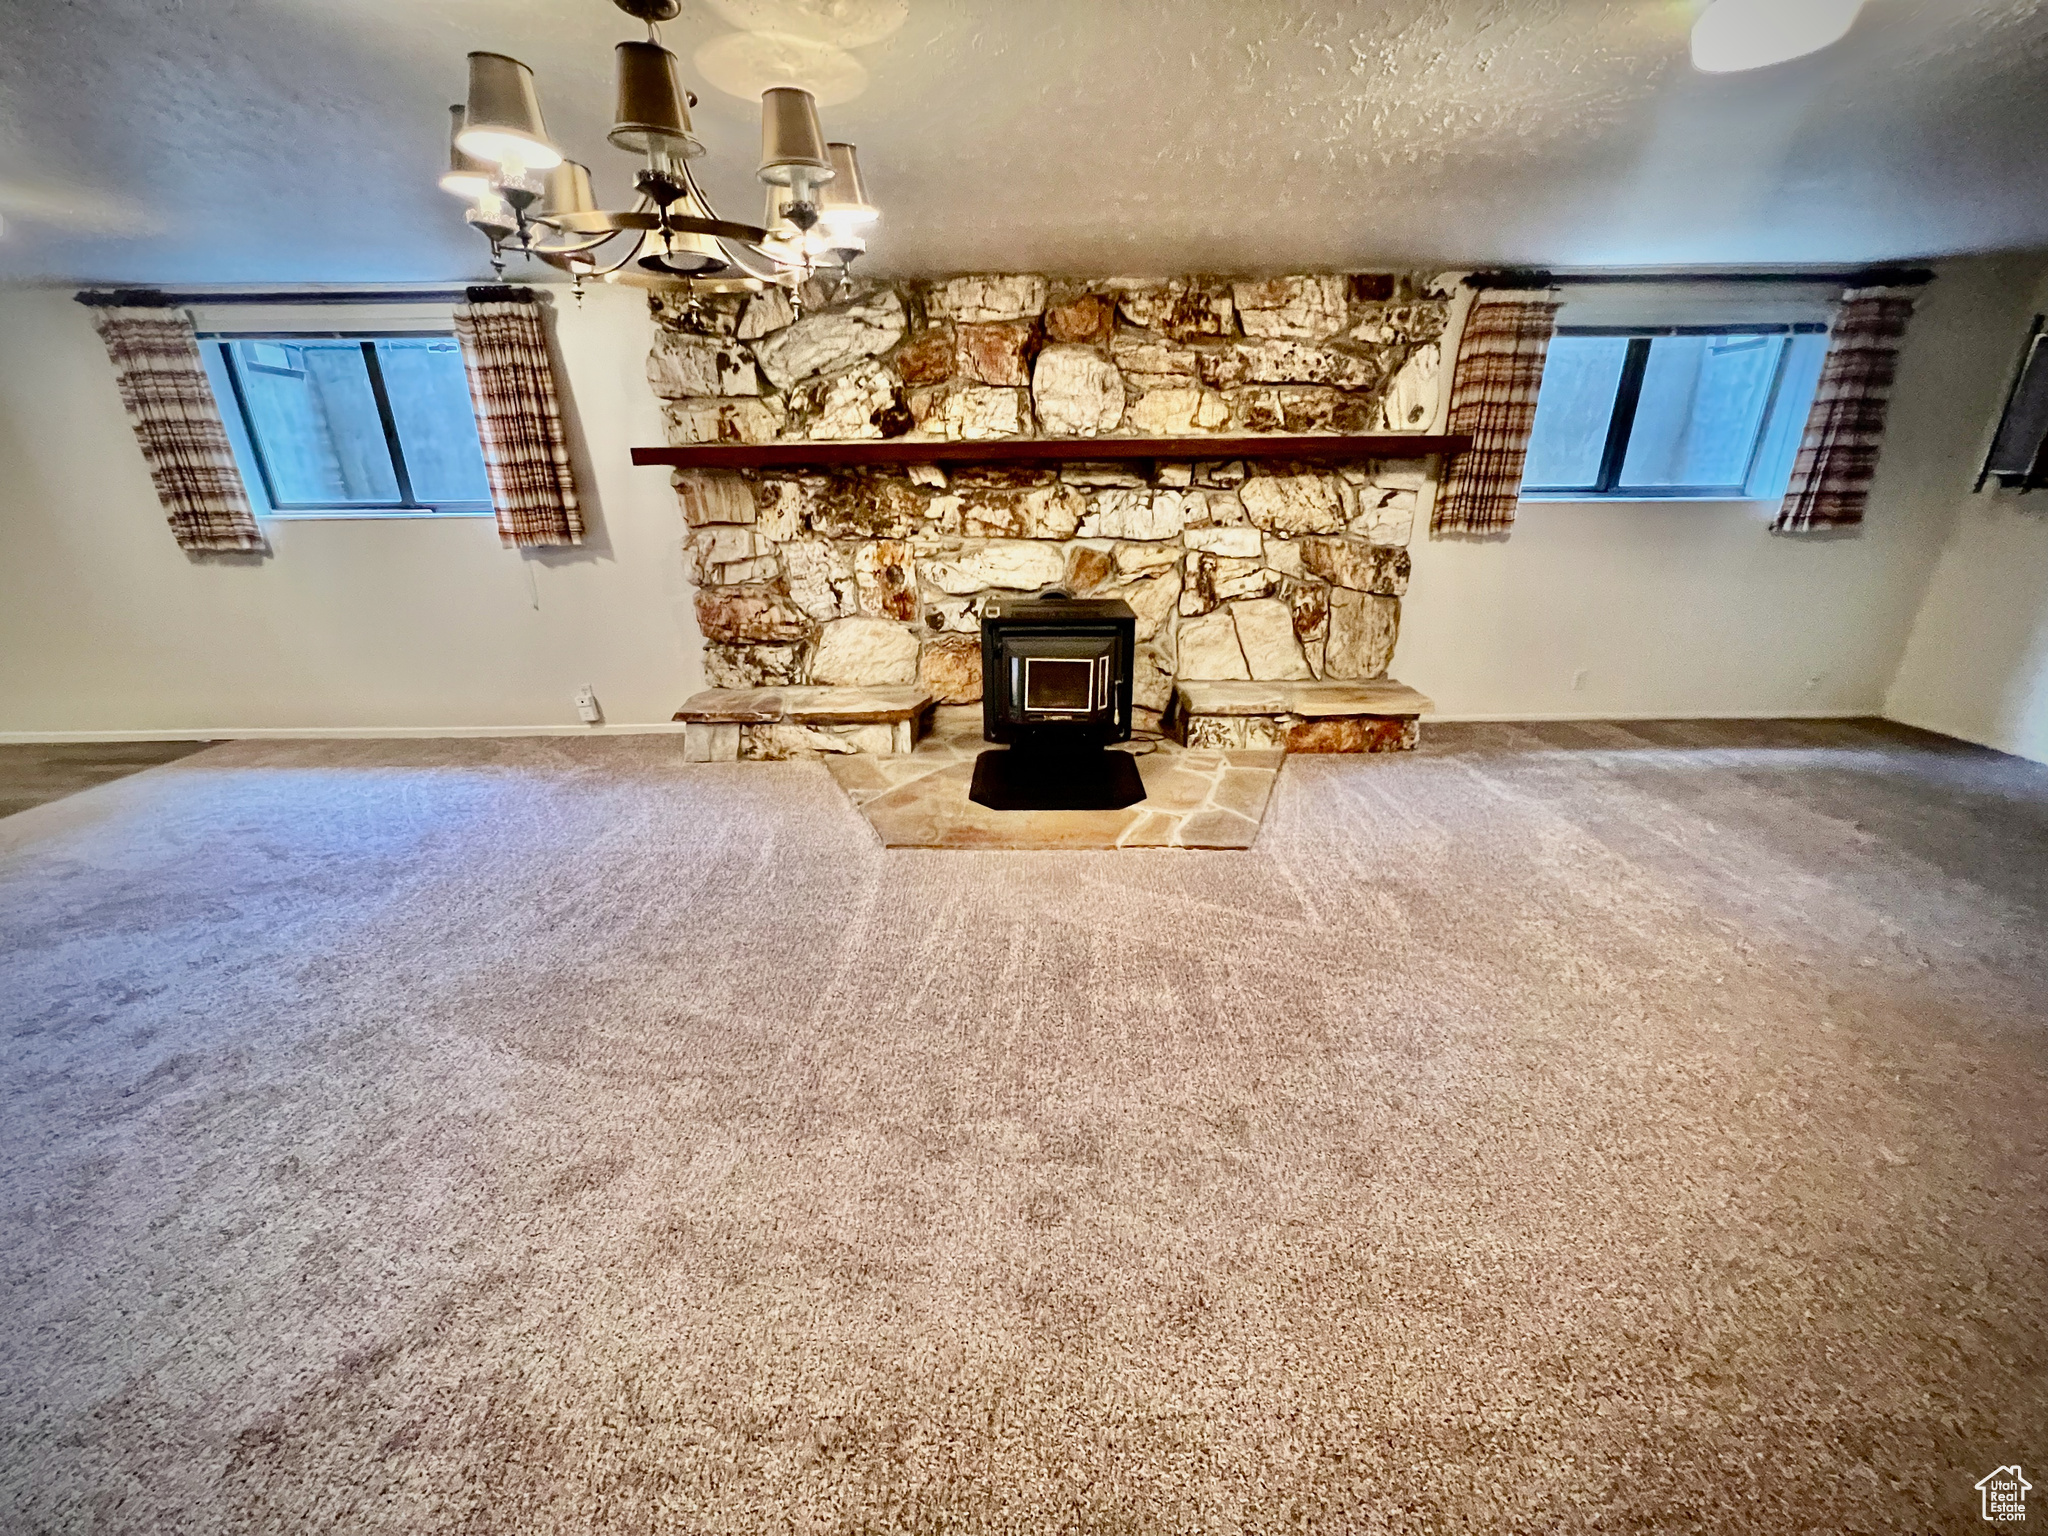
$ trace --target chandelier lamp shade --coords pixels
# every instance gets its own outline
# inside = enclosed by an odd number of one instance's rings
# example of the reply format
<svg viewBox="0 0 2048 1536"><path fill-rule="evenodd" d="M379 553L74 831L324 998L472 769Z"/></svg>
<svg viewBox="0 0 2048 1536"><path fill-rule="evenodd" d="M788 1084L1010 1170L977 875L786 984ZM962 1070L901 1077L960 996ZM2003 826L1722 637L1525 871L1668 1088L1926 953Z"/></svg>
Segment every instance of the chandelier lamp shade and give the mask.
<svg viewBox="0 0 2048 1536"><path fill-rule="evenodd" d="M831 179L835 175L811 93L791 87L772 87L762 95L763 154L758 176L764 183L792 188L792 206L814 201L806 194Z"/></svg>
<svg viewBox="0 0 2048 1536"><path fill-rule="evenodd" d="M460 147L459 140L465 123L466 108L462 103L450 106L451 125L448 169L438 181L441 188L466 201L474 201L491 190L495 169L492 165L467 153Z"/></svg>
<svg viewBox="0 0 2048 1536"><path fill-rule="evenodd" d="M617 87L616 121L608 136L613 147L639 154L667 154L677 158L694 158L704 153L704 145L693 134L686 97L676 77L674 54L654 42L621 42L615 50Z"/></svg>
<svg viewBox="0 0 2048 1536"><path fill-rule="evenodd" d="M855 233L863 231L879 217L878 210L868 202L858 163L856 145L834 141L826 146L835 175L825 185L820 206L820 219L828 225Z"/></svg>
<svg viewBox="0 0 2048 1536"><path fill-rule="evenodd" d="M579 287L586 278L699 293L782 287L796 293L807 278L824 278L828 292L861 253L878 214L863 183L855 146L826 140L812 92L789 85L770 87L762 95L762 155L757 174L768 195L762 226L721 219L690 165L707 152L689 116L697 98L680 84L676 56L659 42L658 23L675 17L681 0L613 0L614 5L647 26L648 39L620 42L615 49L616 109L607 142L639 160L632 206L607 211L595 196L589 166L568 158L547 133L534 72L516 58L486 50L469 54L469 97L452 108L448 165L439 185L468 203L467 221L490 241L492 266L502 272L508 255L538 260L570 274Z"/></svg>
<svg viewBox="0 0 2048 1536"><path fill-rule="evenodd" d="M458 147L473 157L497 164L515 164L531 170L549 170L564 157L548 138L531 69L519 61L489 51L469 54L469 85L465 123L456 140Z"/></svg>
<svg viewBox="0 0 2048 1536"><path fill-rule="evenodd" d="M545 220L554 220L573 215L586 215L598 212L588 167L578 162L563 159L546 177L538 217Z"/></svg>

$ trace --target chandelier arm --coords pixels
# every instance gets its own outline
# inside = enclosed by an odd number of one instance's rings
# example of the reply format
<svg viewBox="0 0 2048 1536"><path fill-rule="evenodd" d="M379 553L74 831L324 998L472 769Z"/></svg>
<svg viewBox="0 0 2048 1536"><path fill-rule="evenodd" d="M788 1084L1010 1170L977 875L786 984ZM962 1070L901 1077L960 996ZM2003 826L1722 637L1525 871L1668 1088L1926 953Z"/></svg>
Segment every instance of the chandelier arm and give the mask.
<svg viewBox="0 0 2048 1536"><path fill-rule="evenodd" d="M716 229L693 226L699 232L712 234L724 241L736 240L751 247L759 247L769 236L770 232L764 228L721 219L713 203L696 179L688 161L681 166L681 178L688 194L702 210L707 220L727 227Z"/></svg>
<svg viewBox="0 0 2048 1536"><path fill-rule="evenodd" d="M632 251L638 249L637 243L622 260L607 267L601 267L594 264L580 268L566 257L543 251L531 253L536 260L586 280L601 280L622 269L632 258Z"/></svg>
<svg viewBox="0 0 2048 1536"><path fill-rule="evenodd" d="M661 215L652 211L635 209L621 212L599 211L560 214L543 221L565 233L578 235L602 232L607 236L629 230L648 231L661 227Z"/></svg>
<svg viewBox="0 0 2048 1536"><path fill-rule="evenodd" d="M687 193L703 209L706 216L715 219L719 216L715 207L696 179L688 160L681 165L681 177Z"/></svg>
<svg viewBox="0 0 2048 1536"><path fill-rule="evenodd" d="M567 234L600 234L605 238L629 230L647 231L660 227L660 215L653 200L643 192L637 196L630 208L617 212L598 210L559 214L536 220Z"/></svg>
<svg viewBox="0 0 2048 1536"><path fill-rule="evenodd" d="M623 256L609 267L595 268L591 275L602 279L624 269L633 262L645 246L646 239L645 234L631 242Z"/></svg>
<svg viewBox="0 0 2048 1536"><path fill-rule="evenodd" d="M575 255L598 249L625 231L613 230L576 243L530 247L537 254ZM535 223L550 229L558 228L549 220L536 220Z"/></svg>
<svg viewBox="0 0 2048 1536"><path fill-rule="evenodd" d="M740 270L760 281L779 284L786 275L805 270L805 263L784 262L764 248L770 231L749 226L738 226L746 233L737 235L725 229L704 231L714 235L720 247ZM682 179L689 194L713 221L718 219L715 207L698 182L690 165L686 162L681 168Z"/></svg>
<svg viewBox="0 0 2048 1536"><path fill-rule="evenodd" d="M749 276L765 282L778 283L789 272L801 270L796 264L781 262L769 253L746 242L721 239L718 243L738 268Z"/></svg>
<svg viewBox="0 0 2048 1536"><path fill-rule="evenodd" d="M711 218L702 218L681 214L669 214L660 226L671 232L708 235L723 239L758 244L768 237L768 231L760 227Z"/></svg>

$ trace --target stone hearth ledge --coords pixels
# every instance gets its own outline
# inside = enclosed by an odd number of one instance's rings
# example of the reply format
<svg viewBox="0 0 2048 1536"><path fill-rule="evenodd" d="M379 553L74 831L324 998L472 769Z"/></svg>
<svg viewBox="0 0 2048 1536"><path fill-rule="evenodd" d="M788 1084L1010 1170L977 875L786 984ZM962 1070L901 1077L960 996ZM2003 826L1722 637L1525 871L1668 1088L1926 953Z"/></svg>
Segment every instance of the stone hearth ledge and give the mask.
<svg viewBox="0 0 2048 1536"><path fill-rule="evenodd" d="M1412 750L1419 741L1419 715L1434 707L1430 698L1390 678L1365 681L1181 681L1176 684L1174 720L1180 740L1190 747L1229 750L1279 749L1292 753L1355 753Z"/></svg>
<svg viewBox="0 0 2048 1536"><path fill-rule="evenodd" d="M935 699L919 687L850 687L794 686L782 688L713 688L691 696L673 718L685 725L684 759L693 762L764 760L858 753L888 755L909 753L928 728Z"/></svg>

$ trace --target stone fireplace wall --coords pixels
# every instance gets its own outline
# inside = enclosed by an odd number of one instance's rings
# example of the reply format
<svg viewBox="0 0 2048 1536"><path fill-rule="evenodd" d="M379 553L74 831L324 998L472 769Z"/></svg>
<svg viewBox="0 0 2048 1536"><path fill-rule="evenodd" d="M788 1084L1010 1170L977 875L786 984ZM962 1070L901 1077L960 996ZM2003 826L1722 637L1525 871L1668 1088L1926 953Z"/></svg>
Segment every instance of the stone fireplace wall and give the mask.
<svg viewBox="0 0 2048 1536"><path fill-rule="evenodd" d="M1091 464L1080 442L1074 460L1053 467L793 473L677 471L708 677L714 686L925 684L943 703L979 699L978 610L989 594L1065 590L1126 600L1138 615L1137 704L1142 724L1157 725L1176 679L1374 679L1388 672L1409 577L1408 541L1433 492L1434 460L1418 456L1327 468L1252 457L1193 463ZM674 444L888 438L975 439L1440 430L1441 385L1454 283L1428 274L1315 274L1266 280L1081 281L1013 274L854 284L796 316L781 292L687 304L656 297L657 340L647 366Z"/></svg>

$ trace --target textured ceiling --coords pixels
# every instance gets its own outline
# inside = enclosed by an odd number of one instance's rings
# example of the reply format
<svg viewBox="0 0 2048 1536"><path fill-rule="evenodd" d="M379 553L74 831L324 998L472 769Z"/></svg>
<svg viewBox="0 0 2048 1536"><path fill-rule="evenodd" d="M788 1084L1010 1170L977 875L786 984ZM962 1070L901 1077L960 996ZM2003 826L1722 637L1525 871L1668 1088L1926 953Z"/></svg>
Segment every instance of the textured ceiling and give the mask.
<svg viewBox="0 0 2048 1536"><path fill-rule="evenodd" d="M834 56L859 93L826 111L828 133L856 140L884 217L870 259L880 270L1256 271L1383 262L1613 264L1833 262L2048 244L2048 0L1872 0L1848 41L1811 59L1745 76L1701 77L1685 58L1693 0L714 0L691 0L665 32L700 92L710 191L730 216L757 218L755 111L697 78L690 59L754 10L790 21L874 11L889 34ZM600 194L622 195L630 163L605 145L611 44L636 28L602 0L0 0L0 277L192 282L441 280L481 272L481 246L434 183L468 48L508 51L535 65L553 133L598 170Z"/></svg>

